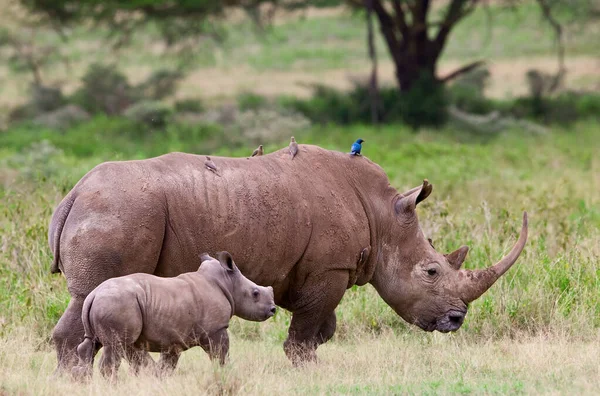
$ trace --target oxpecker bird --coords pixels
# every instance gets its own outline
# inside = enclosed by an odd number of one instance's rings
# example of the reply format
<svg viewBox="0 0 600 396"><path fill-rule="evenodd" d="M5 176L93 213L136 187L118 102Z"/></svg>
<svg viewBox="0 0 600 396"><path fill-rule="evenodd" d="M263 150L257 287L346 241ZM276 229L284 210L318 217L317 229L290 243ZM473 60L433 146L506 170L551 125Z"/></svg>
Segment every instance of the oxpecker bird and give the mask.
<svg viewBox="0 0 600 396"><path fill-rule="evenodd" d="M296 154L297 156L298 150L298 145L293 136L291 137L291 141L289 145L289 150L292 158L293 160Z"/></svg>
<svg viewBox="0 0 600 396"><path fill-rule="evenodd" d="M258 156L262 156L264 152L263 147L263 145L259 145L257 149L254 150L251 156L251 157Z"/></svg>
<svg viewBox="0 0 600 396"><path fill-rule="evenodd" d="M217 168L215 164L211 159L209 156L207 156L205 162L205 167L210 171L214 173L218 176L219 176Z"/></svg>
<svg viewBox="0 0 600 396"><path fill-rule="evenodd" d="M351 145L351 154L354 155L361 155L361 151L362 147L361 145L364 141L363 139L359 139Z"/></svg>

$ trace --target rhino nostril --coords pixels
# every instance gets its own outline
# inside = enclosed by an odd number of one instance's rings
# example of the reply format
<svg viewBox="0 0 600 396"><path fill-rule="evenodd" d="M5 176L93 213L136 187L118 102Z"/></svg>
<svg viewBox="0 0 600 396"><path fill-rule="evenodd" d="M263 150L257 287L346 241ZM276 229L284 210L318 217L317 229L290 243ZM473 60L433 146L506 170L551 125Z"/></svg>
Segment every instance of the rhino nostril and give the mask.
<svg viewBox="0 0 600 396"><path fill-rule="evenodd" d="M454 315L449 315L449 318L450 322L455 323L462 323L463 319L464 319L464 315L458 314L452 314Z"/></svg>
<svg viewBox="0 0 600 396"><path fill-rule="evenodd" d="M274 315L276 312L276 307L272 307L270 311L270 313Z"/></svg>

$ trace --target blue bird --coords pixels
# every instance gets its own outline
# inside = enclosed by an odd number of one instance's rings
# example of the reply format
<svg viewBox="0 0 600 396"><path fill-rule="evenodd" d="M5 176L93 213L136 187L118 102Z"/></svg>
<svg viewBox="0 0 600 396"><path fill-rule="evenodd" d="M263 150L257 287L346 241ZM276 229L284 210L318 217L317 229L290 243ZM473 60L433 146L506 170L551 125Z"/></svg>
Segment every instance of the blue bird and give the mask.
<svg viewBox="0 0 600 396"><path fill-rule="evenodd" d="M362 147L361 145L364 141L363 139L359 139L351 145L351 155L361 155L361 151Z"/></svg>

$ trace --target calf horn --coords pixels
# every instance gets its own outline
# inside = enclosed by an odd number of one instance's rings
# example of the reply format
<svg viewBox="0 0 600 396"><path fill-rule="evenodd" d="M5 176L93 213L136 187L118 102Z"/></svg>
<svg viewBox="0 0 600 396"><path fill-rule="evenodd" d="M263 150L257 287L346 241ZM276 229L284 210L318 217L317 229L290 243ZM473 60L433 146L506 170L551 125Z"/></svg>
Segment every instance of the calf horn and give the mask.
<svg viewBox="0 0 600 396"><path fill-rule="evenodd" d="M527 212L524 212L521 232L518 240L510 252L497 263L489 268L482 270L460 270L464 275L462 284L459 289L461 292L461 297L464 302L468 303L477 299L494 284L494 282L508 270L516 261L525 246L528 234L528 225Z"/></svg>

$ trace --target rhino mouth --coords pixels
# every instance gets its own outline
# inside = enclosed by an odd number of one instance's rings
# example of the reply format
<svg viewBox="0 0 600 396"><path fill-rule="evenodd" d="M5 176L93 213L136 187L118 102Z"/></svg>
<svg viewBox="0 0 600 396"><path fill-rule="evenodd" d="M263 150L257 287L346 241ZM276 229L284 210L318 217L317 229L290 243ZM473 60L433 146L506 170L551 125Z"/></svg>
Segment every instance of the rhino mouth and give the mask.
<svg viewBox="0 0 600 396"><path fill-rule="evenodd" d="M440 332L445 333L452 332L458 330L462 325L464 321L467 312L460 310L452 310L447 313L436 320L434 327L431 331L436 330Z"/></svg>

